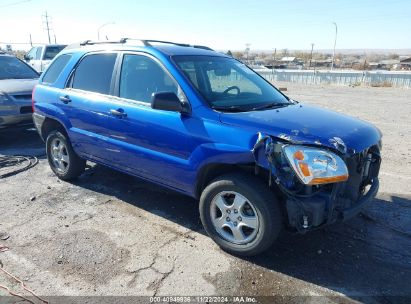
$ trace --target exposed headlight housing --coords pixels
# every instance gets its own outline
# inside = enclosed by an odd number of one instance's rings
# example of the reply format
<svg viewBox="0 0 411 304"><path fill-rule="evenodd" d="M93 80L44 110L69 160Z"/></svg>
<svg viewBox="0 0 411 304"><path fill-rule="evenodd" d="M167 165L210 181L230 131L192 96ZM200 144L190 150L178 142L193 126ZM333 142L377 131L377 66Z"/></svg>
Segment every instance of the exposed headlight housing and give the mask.
<svg viewBox="0 0 411 304"><path fill-rule="evenodd" d="M339 156L332 152L316 148L294 145L287 145L283 147L283 151L289 163L302 183L308 185L313 185L333 183L346 181L348 178L348 170L344 161Z"/></svg>

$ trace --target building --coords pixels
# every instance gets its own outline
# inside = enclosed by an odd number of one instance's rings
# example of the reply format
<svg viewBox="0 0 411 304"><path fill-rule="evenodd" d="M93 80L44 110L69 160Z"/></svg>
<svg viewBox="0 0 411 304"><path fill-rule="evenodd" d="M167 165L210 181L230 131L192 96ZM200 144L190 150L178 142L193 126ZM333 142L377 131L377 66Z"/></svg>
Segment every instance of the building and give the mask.
<svg viewBox="0 0 411 304"><path fill-rule="evenodd" d="M400 69L403 70L411 70L411 57L410 57L400 60Z"/></svg>

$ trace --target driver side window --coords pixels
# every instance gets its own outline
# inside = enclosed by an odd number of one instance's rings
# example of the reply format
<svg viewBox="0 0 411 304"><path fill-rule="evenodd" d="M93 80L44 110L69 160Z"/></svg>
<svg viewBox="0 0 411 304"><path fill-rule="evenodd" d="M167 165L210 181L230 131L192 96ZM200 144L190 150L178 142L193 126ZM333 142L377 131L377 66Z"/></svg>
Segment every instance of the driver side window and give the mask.
<svg viewBox="0 0 411 304"><path fill-rule="evenodd" d="M37 49L39 48L35 47L31 49L27 55L27 57L31 60L35 59L37 51Z"/></svg>

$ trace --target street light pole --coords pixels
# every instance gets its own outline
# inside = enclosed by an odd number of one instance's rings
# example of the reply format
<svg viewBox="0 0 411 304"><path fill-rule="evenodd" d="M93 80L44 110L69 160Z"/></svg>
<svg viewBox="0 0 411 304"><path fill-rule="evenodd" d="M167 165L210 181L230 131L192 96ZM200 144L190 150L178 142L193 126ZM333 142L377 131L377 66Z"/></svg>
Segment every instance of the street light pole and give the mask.
<svg viewBox="0 0 411 304"><path fill-rule="evenodd" d="M334 21L333 23L335 26L335 36L334 45L333 52L332 61L331 70L333 70L335 61L335 52L337 37L337 25Z"/></svg>
<svg viewBox="0 0 411 304"><path fill-rule="evenodd" d="M104 27L108 25L115 24L115 22L108 22L104 24L99 27L98 28L98 40L100 40L100 30Z"/></svg>

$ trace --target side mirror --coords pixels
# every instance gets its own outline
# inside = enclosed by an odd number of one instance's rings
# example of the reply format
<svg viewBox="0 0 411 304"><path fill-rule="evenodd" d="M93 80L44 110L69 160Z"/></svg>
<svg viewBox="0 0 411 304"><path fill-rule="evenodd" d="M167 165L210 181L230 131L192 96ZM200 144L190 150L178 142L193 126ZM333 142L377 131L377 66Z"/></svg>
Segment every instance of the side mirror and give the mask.
<svg viewBox="0 0 411 304"><path fill-rule="evenodd" d="M177 112L186 112L184 108L183 104L178 97L174 92L157 92L152 94L151 105L152 108L161 110Z"/></svg>
<svg viewBox="0 0 411 304"><path fill-rule="evenodd" d="M24 60L27 61L31 60L30 59L30 58L26 53L24 56Z"/></svg>

